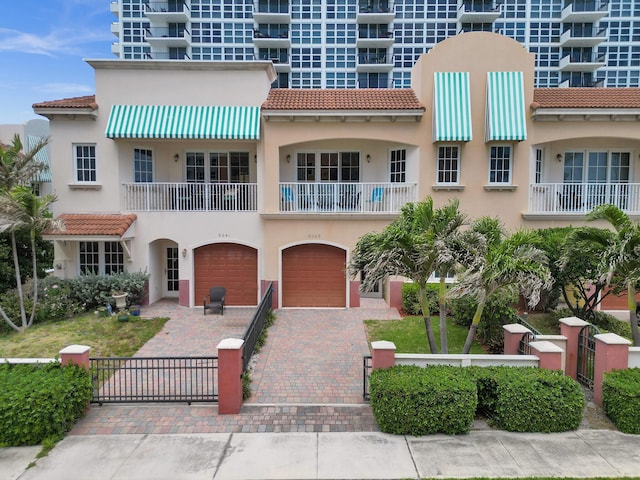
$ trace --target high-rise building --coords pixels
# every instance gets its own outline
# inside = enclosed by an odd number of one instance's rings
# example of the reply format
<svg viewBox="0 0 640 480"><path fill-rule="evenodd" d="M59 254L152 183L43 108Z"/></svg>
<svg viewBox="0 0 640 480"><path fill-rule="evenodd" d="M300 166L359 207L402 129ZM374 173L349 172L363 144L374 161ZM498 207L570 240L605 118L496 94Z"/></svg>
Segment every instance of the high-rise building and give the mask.
<svg viewBox="0 0 640 480"><path fill-rule="evenodd" d="M195 61L220 60L273 60L278 76L273 86L297 88L382 88L410 86L410 71L418 57L446 38L470 31L492 31L515 39L536 56L535 87L640 87L640 2L632 0L296 0L118 0L111 3L111 11L119 18L111 27L118 40L111 49L120 59L186 59ZM486 55L500 55L499 51Z"/></svg>

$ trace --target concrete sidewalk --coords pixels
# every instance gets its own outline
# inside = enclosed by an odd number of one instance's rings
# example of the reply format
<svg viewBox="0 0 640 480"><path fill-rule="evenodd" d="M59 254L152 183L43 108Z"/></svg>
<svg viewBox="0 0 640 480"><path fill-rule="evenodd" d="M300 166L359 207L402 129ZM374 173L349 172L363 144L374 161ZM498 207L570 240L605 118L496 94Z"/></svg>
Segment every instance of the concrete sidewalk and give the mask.
<svg viewBox="0 0 640 480"><path fill-rule="evenodd" d="M373 479L553 476L560 477L607 477L640 476L640 437L607 430L584 430L555 434L521 434L490 430L482 430L459 436L436 435L421 437L394 436L376 432L338 433L226 433L179 435L72 435L65 438L44 458L38 460L36 466L17 475L3 458L20 456L20 448L0 449L0 479L37 480L188 479L198 480L225 479ZM24 450L23 469L35 458L34 449L30 446Z"/></svg>

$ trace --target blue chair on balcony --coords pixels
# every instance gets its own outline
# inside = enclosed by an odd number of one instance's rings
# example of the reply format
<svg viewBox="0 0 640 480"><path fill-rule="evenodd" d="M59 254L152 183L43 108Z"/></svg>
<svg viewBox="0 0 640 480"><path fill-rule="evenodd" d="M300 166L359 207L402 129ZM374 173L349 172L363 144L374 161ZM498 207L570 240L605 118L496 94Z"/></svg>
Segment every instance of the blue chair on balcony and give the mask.
<svg viewBox="0 0 640 480"><path fill-rule="evenodd" d="M384 199L384 187L376 187L372 189L371 200L370 199L371 205L371 209L376 211L382 210L383 203Z"/></svg>
<svg viewBox="0 0 640 480"><path fill-rule="evenodd" d="M292 189L289 187L282 187L281 192L281 211L291 211L294 209L295 199Z"/></svg>

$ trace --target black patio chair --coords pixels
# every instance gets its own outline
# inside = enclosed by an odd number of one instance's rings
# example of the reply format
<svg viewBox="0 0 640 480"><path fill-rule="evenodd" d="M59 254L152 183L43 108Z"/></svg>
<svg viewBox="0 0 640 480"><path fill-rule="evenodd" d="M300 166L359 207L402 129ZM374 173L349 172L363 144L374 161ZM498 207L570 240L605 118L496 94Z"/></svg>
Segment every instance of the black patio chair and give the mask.
<svg viewBox="0 0 640 480"><path fill-rule="evenodd" d="M225 314L224 313L224 306L225 302L226 288L221 286L217 286L215 287L211 287L209 291L209 295L204 297L203 301L204 313L205 316L207 309L215 310L219 310L221 315Z"/></svg>

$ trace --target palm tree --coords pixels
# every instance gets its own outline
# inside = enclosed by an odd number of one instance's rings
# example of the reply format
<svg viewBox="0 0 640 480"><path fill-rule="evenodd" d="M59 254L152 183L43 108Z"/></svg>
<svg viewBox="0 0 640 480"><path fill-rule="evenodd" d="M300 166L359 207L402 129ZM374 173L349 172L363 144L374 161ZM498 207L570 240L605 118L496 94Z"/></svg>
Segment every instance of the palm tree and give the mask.
<svg viewBox="0 0 640 480"><path fill-rule="evenodd" d="M53 222L48 208L55 198L51 195L39 197L34 194L29 184L34 174L40 171L43 167L35 161L35 154L47 143L43 139L35 148L25 154L21 152L22 145L17 134L13 140L12 145L5 149L0 146L0 232L8 231L10 235L21 317L19 322L11 320L4 310L0 307L0 315L14 330L23 331L33 324L38 294L38 287L36 237L38 232ZM18 252L15 235L17 231L23 229L29 232L33 272L33 305L28 320L25 307L22 277L20 270L18 258Z"/></svg>
<svg viewBox="0 0 640 480"><path fill-rule="evenodd" d="M576 232L576 238L581 241L595 242L602 246L604 251L600 258L600 276L609 285L616 283L626 287L628 299L629 318L634 346L640 346L640 334L636 317L636 286L640 280L640 225L632 221L626 213L616 206L609 204L605 204L595 207L587 216L588 221L603 220L608 222L615 232L599 229L581 229Z"/></svg>
<svg viewBox="0 0 640 480"><path fill-rule="evenodd" d="M457 250L459 263L467 268L460 275L457 283L449 292L449 296L456 298L470 296L478 302L462 353L468 353L478 328L487 299L492 294L500 290L507 289L523 294L532 308L539 302L541 290L551 286L552 280L545 253L535 246L538 239L535 232L522 230L505 237L498 220L484 217L476 222L470 231L465 234L464 249Z"/></svg>
<svg viewBox="0 0 640 480"><path fill-rule="evenodd" d="M363 287L368 290L379 281L391 275L398 275L409 279L418 285L419 291L418 296L430 348L433 353L437 353L438 349L430 318L427 297L427 283L432 274L439 269L443 272L449 269L454 256L447 249L448 242L457 235L460 229L466 222L466 218L459 210L459 202L451 199L445 206L434 210L433 200L428 196L423 202L406 204L402 209L399 217L381 232L364 234L357 242L349 266L349 273L353 277L361 271L366 272L363 282ZM441 341L443 350L447 351L446 340L446 306L441 305Z"/></svg>

